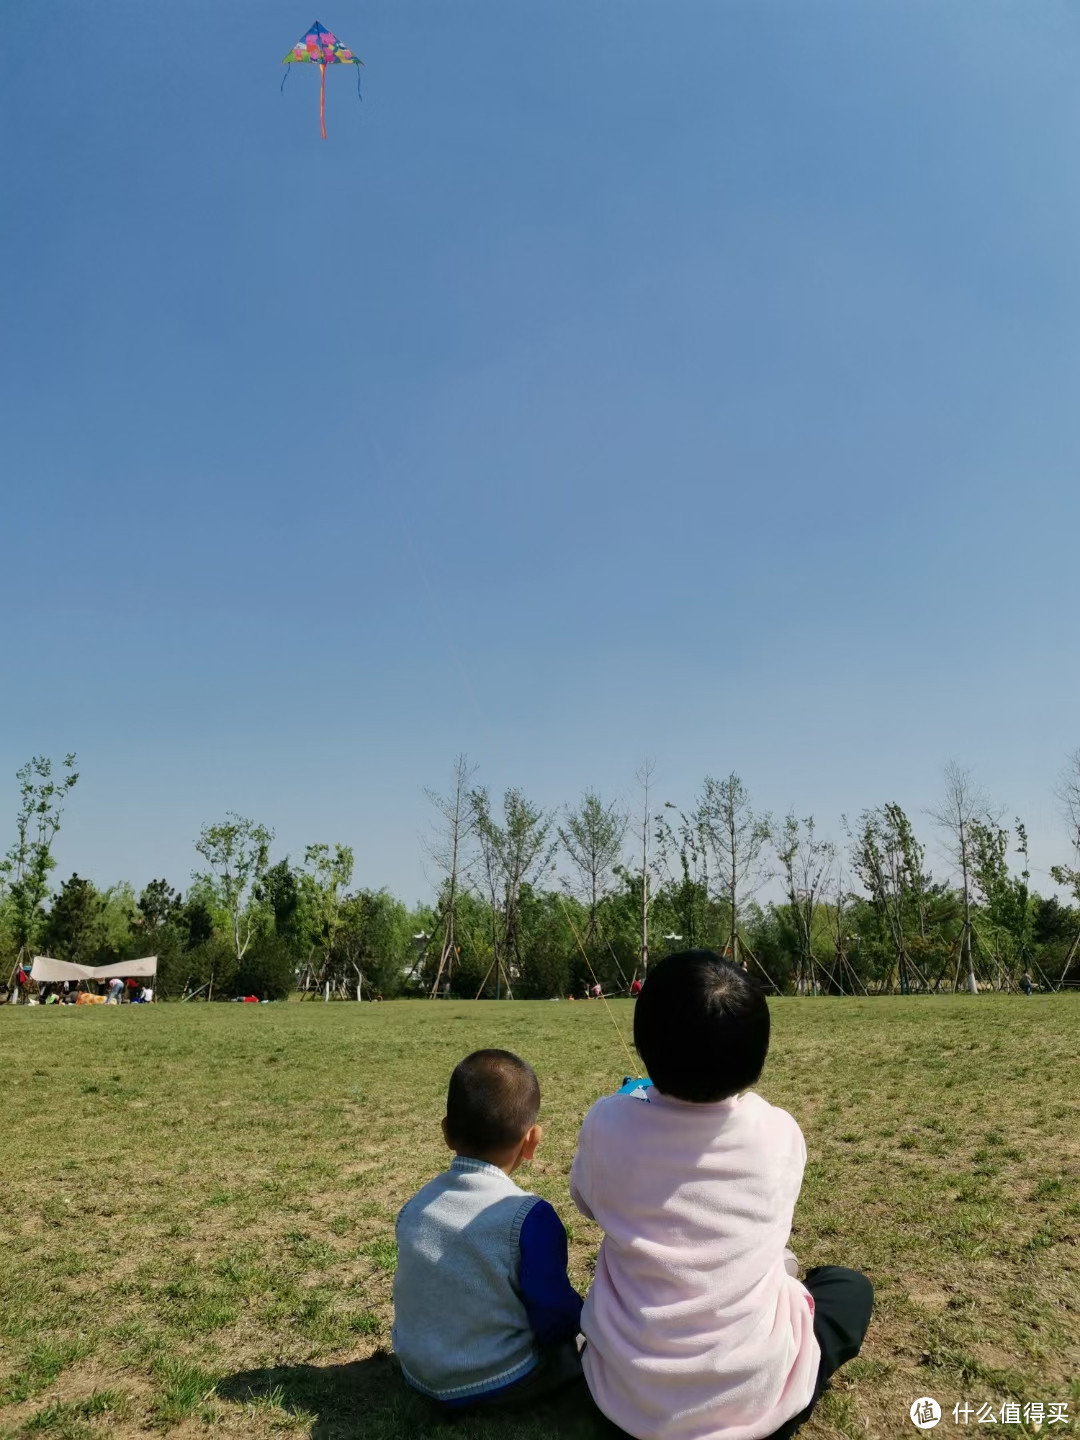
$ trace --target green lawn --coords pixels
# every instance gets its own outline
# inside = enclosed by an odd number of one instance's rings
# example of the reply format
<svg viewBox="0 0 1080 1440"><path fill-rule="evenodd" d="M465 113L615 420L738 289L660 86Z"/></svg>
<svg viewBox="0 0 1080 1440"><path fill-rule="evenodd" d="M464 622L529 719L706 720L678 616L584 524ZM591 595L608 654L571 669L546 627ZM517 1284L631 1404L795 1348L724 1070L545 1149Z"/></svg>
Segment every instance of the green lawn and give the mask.
<svg viewBox="0 0 1080 1440"><path fill-rule="evenodd" d="M444 1003L177 1006L0 1010L0 1074L6 1110L0 1178L0 1437L131 1437L156 1429L180 1438L213 1434L415 1440L450 1433L403 1389L388 1358L394 1213L446 1161L438 1126L448 1071L470 1049L493 1044L519 1051L539 1072L547 1137L524 1182L549 1199L567 1221L578 1288L586 1288L599 1234L571 1209L566 1182L580 1116L593 1099L617 1086L629 1064L606 1009L593 1003ZM956 1401L1069 1401L1080 1412L1080 997L987 997L774 1001L774 1047L760 1090L796 1114L811 1154L792 1244L805 1265L833 1261L866 1269L877 1285L878 1311L863 1357L850 1366L804 1433L808 1438L915 1435L905 1412L916 1395L933 1394L949 1412ZM460 1422L452 1432L469 1440L601 1435L590 1420L556 1411L513 1422ZM971 1434L1025 1434L1024 1426L978 1426ZM628 1034L631 1006L619 1001L612 1010Z"/></svg>

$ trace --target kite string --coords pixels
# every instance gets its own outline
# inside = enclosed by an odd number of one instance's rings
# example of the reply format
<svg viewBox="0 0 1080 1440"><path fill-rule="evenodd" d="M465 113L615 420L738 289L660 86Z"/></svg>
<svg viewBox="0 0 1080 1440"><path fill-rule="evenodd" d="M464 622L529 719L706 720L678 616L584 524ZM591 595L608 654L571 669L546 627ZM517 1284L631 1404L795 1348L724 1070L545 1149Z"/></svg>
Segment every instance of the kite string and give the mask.
<svg viewBox="0 0 1080 1440"><path fill-rule="evenodd" d="M630 1047L609 1003L572 919L561 892L556 891L565 917L596 986L600 987L600 997L633 1069L637 1068L638 1062Z"/></svg>
<svg viewBox="0 0 1080 1440"><path fill-rule="evenodd" d="M598 936L606 946L611 956L623 985L629 991L630 984L627 980L618 957L610 940L604 933L598 919L596 925ZM636 977L636 965L633 973Z"/></svg>
<svg viewBox="0 0 1080 1440"><path fill-rule="evenodd" d="M278 94L283 93L284 86L291 72L291 65L286 65L284 76Z"/></svg>

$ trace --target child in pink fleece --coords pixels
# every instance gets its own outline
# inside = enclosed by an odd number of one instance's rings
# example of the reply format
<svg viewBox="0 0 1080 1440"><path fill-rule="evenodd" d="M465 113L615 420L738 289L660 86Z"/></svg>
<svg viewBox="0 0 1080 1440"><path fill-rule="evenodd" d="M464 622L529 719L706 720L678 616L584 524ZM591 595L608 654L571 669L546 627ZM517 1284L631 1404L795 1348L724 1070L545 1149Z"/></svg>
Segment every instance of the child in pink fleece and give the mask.
<svg viewBox="0 0 1080 1440"><path fill-rule="evenodd" d="M608 1418L637 1440L788 1440L808 1417L834 1370L858 1353L870 1321L873 1291L865 1275L836 1266L814 1269L799 1283L794 1256L786 1249L806 1158L804 1137L792 1116L747 1090L761 1074L768 1047L770 1022L765 996L741 968L704 949L670 956L651 969L635 1007L634 1040L652 1082L646 1100L621 1093L600 1099L585 1116L569 1183L574 1204L605 1231L582 1317L585 1373L593 1399Z"/></svg>

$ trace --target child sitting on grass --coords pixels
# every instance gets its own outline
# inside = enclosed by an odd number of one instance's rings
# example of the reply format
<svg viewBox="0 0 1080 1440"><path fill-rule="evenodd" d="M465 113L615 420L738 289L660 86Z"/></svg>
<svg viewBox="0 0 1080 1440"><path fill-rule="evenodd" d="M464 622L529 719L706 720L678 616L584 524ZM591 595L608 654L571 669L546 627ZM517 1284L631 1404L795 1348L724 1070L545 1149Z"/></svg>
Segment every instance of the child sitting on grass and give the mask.
<svg viewBox="0 0 1080 1440"><path fill-rule="evenodd" d="M582 1318L584 1371L593 1398L605 1416L638 1440L787 1440L807 1418L835 1369L858 1354L870 1320L873 1290L865 1275L838 1267L811 1269L801 1285L794 1256L786 1249L806 1159L805 1139L792 1116L747 1090L761 1074L768 1047L770 1019L765 997L743 970L705 949L669 956L650 971L634 1010L634 1042L653 1084L642 1099L618 1094L598 1100L585 1117L571 1174L571 1196L580 1211L603 1227L604 1236Z"/></svg>
<svg viewBox="0 0 1080 1440"><path fill-rule="evenodd" d="M549 1203L520 1189L510 1177L522 1162L532 1160L541 1139L539 1086L532 1068L510 1052L489 1049L475 1052L459 1062L450 1079L442 1134L455 1156L448 1170L424 1186L401 1210L397 1222L398 1263L395 1276L393 1345L408 1385L452 1410L477 1404L526 1405L581 1378L581 1367L576 1344L582 1302L567 1278L567 1235Z"/></svg>

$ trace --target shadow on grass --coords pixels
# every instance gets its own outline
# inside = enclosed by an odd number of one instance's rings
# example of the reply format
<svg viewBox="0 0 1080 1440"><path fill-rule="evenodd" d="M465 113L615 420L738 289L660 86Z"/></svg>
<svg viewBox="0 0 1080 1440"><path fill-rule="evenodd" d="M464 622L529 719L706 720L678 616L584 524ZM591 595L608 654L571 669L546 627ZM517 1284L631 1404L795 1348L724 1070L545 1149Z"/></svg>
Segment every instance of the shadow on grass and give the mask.
<svg viewBox="0 0 1080 1440"><path fill-rule="evenodd" d="M472 1413L448 1419L404 1384L392 1355L380 1350L368 1358L344 1364L285 1366L238 1372L218 1382L215 1395L266 1416L282 1412L310 1425L309 1440L550 1440L611 1440L621 1434L595 1410L583 1385L524 1414Z"/></svg>

